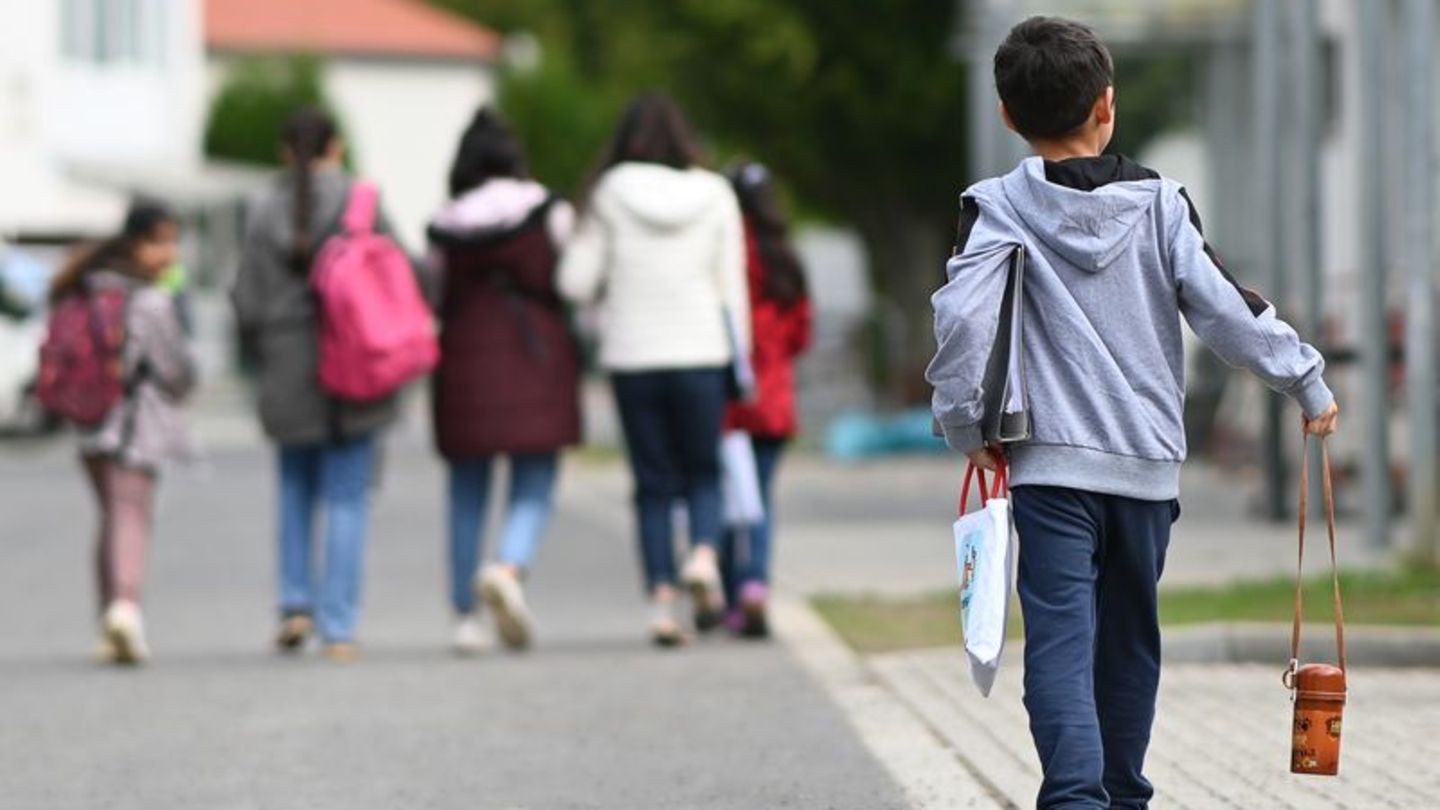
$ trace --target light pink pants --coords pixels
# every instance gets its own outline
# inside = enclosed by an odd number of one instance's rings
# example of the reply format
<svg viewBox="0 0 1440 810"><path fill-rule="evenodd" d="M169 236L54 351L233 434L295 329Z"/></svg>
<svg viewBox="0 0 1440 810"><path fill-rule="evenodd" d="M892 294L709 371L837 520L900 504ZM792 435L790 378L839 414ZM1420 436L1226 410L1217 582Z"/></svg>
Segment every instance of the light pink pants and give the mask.
<svg viewBox="0 0 1440 810"><path fill-rule="evenodd" d="M111 458L99 456L84 456L83 462L96 497L100 517L96 555L97 584L101 610L115 600L139 602L144 574L146 552L152 528L156 481L155 473L146 470L121 465Z"/></svg>

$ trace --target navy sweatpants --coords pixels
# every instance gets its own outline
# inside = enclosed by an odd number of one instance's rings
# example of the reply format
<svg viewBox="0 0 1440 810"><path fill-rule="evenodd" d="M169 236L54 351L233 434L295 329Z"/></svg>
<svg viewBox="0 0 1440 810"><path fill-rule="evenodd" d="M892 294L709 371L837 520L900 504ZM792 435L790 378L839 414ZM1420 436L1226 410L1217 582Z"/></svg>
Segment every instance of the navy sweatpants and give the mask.
<svg viewBox="0 0 1440 810"><path fill-rule="evenodd" d="M1156 587L1162 572L1171 526L1180 513L1177 501L1147 501L1059 487L1016 486L1012 495L1019 546L1018 588L1025 625L1024 699L1044 775L1037 808L1146 808L1154 790L1142 772L1154 714L1161 659Z"/></svg>

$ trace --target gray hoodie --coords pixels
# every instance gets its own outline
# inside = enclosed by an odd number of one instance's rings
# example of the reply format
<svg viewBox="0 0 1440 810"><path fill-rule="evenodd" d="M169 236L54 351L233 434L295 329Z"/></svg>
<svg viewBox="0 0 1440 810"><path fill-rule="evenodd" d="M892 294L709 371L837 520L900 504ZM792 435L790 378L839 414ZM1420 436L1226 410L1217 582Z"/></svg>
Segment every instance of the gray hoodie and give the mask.
<svg viewBox="0 0 1440 810"><path fill-rule="evenodd" d="M1334 400L1322 377L1324 359L1275 314L1274 307L1233 281L1204 242L1197 217L1180 185L1123 159L1109 157L1050 163L1034 156L1003 177L982 181L964 192L961 209L972 212L963 244L947 265L948 283L932 297L938 350L926 374L934 388L933 409L949 446L964 453L980 448L984 398L982 378L994 344L1011 251L1018 245L1026 251L1024 362L1033 427L1033 439L1010 447L1011 484L1059 486L1149 500L1177 498L1180 466L1186 455L1183 415L1185 373L1180 318L1227 363L1252 370L1269 386L1296 399L1307 416L1317 415Z"/></svg>

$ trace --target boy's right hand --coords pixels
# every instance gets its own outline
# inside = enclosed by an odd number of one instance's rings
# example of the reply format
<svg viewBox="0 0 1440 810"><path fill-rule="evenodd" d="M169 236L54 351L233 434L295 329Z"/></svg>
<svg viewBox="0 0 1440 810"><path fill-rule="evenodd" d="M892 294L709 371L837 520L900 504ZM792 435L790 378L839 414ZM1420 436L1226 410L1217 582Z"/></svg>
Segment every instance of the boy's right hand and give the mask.
<svg viewBox="0 0 1440 810"><path fill-rule="evenodd" d="M1302 423L1303 429L1306 434L1318 436L1323 438L1334 433L1338 426L1338 419L1339 409L1337 403L1332 402L1328 408L1320 414L1312 418L1306 418L1302 416Z"/></svg>
<svg viewBox="0 0 1440 810"><path fill-rule="evenodd" d="M999 445L992 444L967 453L968 460L979 469L992 472L998 471L1001 450Z"/></svg>

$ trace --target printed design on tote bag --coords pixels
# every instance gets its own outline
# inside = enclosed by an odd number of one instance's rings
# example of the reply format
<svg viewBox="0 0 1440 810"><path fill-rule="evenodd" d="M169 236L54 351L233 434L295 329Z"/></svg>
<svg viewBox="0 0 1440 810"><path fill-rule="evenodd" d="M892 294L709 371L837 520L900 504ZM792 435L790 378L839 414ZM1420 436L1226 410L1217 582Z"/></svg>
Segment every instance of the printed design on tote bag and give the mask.
<svg viewBox="0 0 1440 810"><path fill-rule="evenodd" d="M962 613L968 610L973 594L973 586L980 552L979 547L984 538L983 532L971 531L964 536L962 542L964 550L960 584L960 600Z"/></svg>

